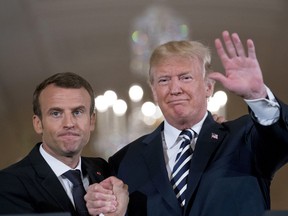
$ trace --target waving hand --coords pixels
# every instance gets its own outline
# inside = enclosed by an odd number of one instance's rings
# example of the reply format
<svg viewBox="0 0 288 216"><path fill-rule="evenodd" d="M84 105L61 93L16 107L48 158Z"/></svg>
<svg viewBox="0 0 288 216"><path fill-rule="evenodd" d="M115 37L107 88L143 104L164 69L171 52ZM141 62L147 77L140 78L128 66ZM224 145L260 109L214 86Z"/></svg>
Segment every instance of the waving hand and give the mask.
<svg viewBox="0 0 288 216"><path fill-rule="evenodd" d="M250 39L247 40L247 55L242 43L237 33L229 34L228 31L224 31L222 34L226 50L225 50L221 41L218 37L215 41L215 46L219 57L225 70L225 74L214 72L208 75L211 79L221 82L224 87L230 91L246 99L252 99L265 98L267 94L264 83L261 69L257 60L253 41Z"/></svg>

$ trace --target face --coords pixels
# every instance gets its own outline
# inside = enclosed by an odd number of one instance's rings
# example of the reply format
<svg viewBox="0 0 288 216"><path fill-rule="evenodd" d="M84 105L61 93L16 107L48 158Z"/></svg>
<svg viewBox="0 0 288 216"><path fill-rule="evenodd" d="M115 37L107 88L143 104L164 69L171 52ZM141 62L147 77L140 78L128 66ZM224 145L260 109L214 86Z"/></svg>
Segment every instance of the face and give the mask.
<svg viewBox="0 0 288 216"><path fill-rule="evenodd" d="M207 98L210 97L213 92L213 84L206 82L203 76L203 66L195 59L177 56L178 57L170 57L163 60L155 66L152 67L151 70L154 81L152 84L152 90L155 102L157 102L166 120L173 126L181 130L197 123L204 117L207 109Z"/></svg>
<svg viewBox="0 0 288 216"><path fill-rule="evenodd" d="M89 94L84 88L76 89L70 89L58 87L52 84L46 87L41 93L39 99L42 115L42 119L35 115L33 117L33 125L36 132L42 135L43 147L45 150L53 156L62 161L68 158L76 158L78 159L84 146L89 142L90 134L94 129L95 119L95 114L90 115L90 106L91 102Z"/></svg>

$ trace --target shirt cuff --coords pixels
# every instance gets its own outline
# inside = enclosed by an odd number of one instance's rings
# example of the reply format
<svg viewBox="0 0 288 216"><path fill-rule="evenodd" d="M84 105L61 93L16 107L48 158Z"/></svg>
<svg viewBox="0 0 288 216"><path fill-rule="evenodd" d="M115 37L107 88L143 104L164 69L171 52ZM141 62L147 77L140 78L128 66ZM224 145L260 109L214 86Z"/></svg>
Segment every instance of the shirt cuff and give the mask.
<svg viewBox="0 0 288 216"><path fill-rule="evenodd" d="M280 106L275 97L269 88L266 85L267 97L268 98L263 98L251 100L248 100L244 99L247 104L251 109L253 112L255 116L257 121L262 125L270 125L274 123L279 120L280 114Z"/></svg>

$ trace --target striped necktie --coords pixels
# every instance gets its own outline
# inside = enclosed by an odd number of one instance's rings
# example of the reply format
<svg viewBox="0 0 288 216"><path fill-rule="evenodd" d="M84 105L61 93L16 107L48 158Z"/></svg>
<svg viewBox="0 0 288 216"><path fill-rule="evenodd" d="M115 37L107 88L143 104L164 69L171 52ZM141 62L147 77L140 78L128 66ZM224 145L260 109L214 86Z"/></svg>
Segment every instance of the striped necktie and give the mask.
<svg viewBox="0 0 288 216"><path fill-rule="evenodd" d="M191 129L185 129L180 133L179 137L183 140L181 144L178 152L176 158L175 164L172 171L171 183L173 187L173 189L179 202L182 208L185 204L185 191L187 187L187 181L189 172L190 162L192 157L193 151L190 144L192 139L193 133L194 131Z"/></svg>

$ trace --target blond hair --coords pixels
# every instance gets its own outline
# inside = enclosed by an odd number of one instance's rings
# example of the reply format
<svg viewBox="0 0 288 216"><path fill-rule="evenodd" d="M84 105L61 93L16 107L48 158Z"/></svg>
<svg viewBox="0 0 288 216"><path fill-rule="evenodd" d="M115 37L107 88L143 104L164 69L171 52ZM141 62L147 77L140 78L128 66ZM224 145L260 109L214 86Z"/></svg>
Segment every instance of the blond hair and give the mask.
<svg viewBox="0 0 288 216"><path fill-rule="evenodd" d="M150 58L149 80L152 85L153 81L153 75L151 71L152 67L156 66L164 59L175 56L189 57L193 59L198 59L203 65L203 76L205 77L208 72L211 71L211 53L209 47L206 46L199 42L195 41L171 41L157 47L153 52Z"/></svg>

